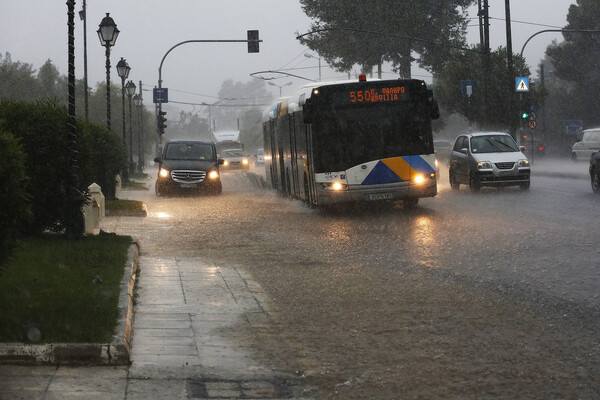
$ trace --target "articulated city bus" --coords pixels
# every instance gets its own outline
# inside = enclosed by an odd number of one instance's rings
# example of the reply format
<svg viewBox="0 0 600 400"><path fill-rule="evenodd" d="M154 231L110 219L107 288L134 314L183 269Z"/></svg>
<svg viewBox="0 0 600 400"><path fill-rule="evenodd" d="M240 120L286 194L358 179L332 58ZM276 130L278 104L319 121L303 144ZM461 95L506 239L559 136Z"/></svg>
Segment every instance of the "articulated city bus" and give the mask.
<svg viewBox="0 0 600 400"><path fill-rule="evenodd" d="M293 197L302 199L312 206L330 205L335 203L392 200L402 200L408 205L415 205L421 197L434 197L437 193L437 180L431 121L439 117L439 110L431 92L421 80L377 80L367 81L362 74L359 81L336 83L318 83L305 86L297 95L279 99L263 113L263 126L266 178L272 187Z"/></svg>

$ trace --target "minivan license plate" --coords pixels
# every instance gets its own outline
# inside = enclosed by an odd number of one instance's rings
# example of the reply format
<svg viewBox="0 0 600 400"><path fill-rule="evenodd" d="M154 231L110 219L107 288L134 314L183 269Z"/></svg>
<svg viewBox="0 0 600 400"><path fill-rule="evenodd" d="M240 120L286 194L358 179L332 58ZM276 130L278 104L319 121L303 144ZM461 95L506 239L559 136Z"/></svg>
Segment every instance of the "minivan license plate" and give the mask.
<svg viewBox="0 0 600 400"><path fill-rule="evenodd" d="M181 183L180 186L182 188L190 189L195 188L195 184L189 183Z"/></svg>
<svg viewBox="0 0 600 400"><path fill-rule="evenodd" d="M392 193L378 193L374 194L369 194L368 196L368 200L385 200L392 199L393 197Z"/></svg>

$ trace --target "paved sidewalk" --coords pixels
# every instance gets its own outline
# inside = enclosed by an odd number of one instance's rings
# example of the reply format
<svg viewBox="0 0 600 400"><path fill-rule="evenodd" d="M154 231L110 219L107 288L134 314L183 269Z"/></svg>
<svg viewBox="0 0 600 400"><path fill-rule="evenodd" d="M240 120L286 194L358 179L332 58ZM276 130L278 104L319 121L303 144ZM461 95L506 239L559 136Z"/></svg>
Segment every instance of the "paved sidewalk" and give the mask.
<svg viewBox="0 0 600 400"><path fill-rule="evenodd" d="M160 399L301 399L314 398L302 379L294 374L278 371L274 367L261 362L245 343L261 329L268 329L269 317L261 288L232 266L214 266L195 258L163 258L152 254L144 256L144 245L142 241L132 348L132 366L125 367L0 366L0 400L25 399L147 400ZM105 218L105 229L119 233L133 235L144 223L142 218L122 217Z"/></svg>

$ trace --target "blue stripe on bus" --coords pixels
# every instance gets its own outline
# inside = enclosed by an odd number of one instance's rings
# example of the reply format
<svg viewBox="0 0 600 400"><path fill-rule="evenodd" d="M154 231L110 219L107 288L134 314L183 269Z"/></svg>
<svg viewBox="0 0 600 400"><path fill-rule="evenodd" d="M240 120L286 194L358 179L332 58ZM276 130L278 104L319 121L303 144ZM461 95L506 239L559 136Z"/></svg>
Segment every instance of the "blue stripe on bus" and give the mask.
<svg viewBox="0 0 600 400"><path fill-rule="evenodd" d="M373 168L361 184L365 185L372 184L376 184L395 183L404 181L401 177L384 163L380 160ZM435 173L435 168L431 166L428 162L418 155L416 156L407 156L401 157L412 169L415 172L423 174Z"/></svg>
<svg viewBox="0 0 600 400"><path fill-rule="evenodd" d="M400 182L403 180L386 165L383 162L379 161L373 168L372 170L363 181L362 184L366 185L369 184L374 184L393 183Z"/></svg>
<svg viewBox="0 0 600 400"><path fill-rule="evenodd" d="M406 162L410 164L413 169L420 173L427 174L436 172L434 167L432 166L425 160L420 156L408 156L402 157Z"/></svg>

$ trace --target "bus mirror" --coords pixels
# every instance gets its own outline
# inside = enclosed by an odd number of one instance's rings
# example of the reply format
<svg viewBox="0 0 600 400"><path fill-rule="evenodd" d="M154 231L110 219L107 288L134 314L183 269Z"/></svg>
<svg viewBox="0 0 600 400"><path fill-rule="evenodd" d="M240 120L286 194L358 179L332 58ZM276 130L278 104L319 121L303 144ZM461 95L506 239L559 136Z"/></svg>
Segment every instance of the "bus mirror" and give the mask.
<svg viewBox="0 0 600 400"><path fill-rule="evenodd" d="M313 117L312 102L312 98L307 98L303 106L303 115L304 123L312 123Z"/></svg>

